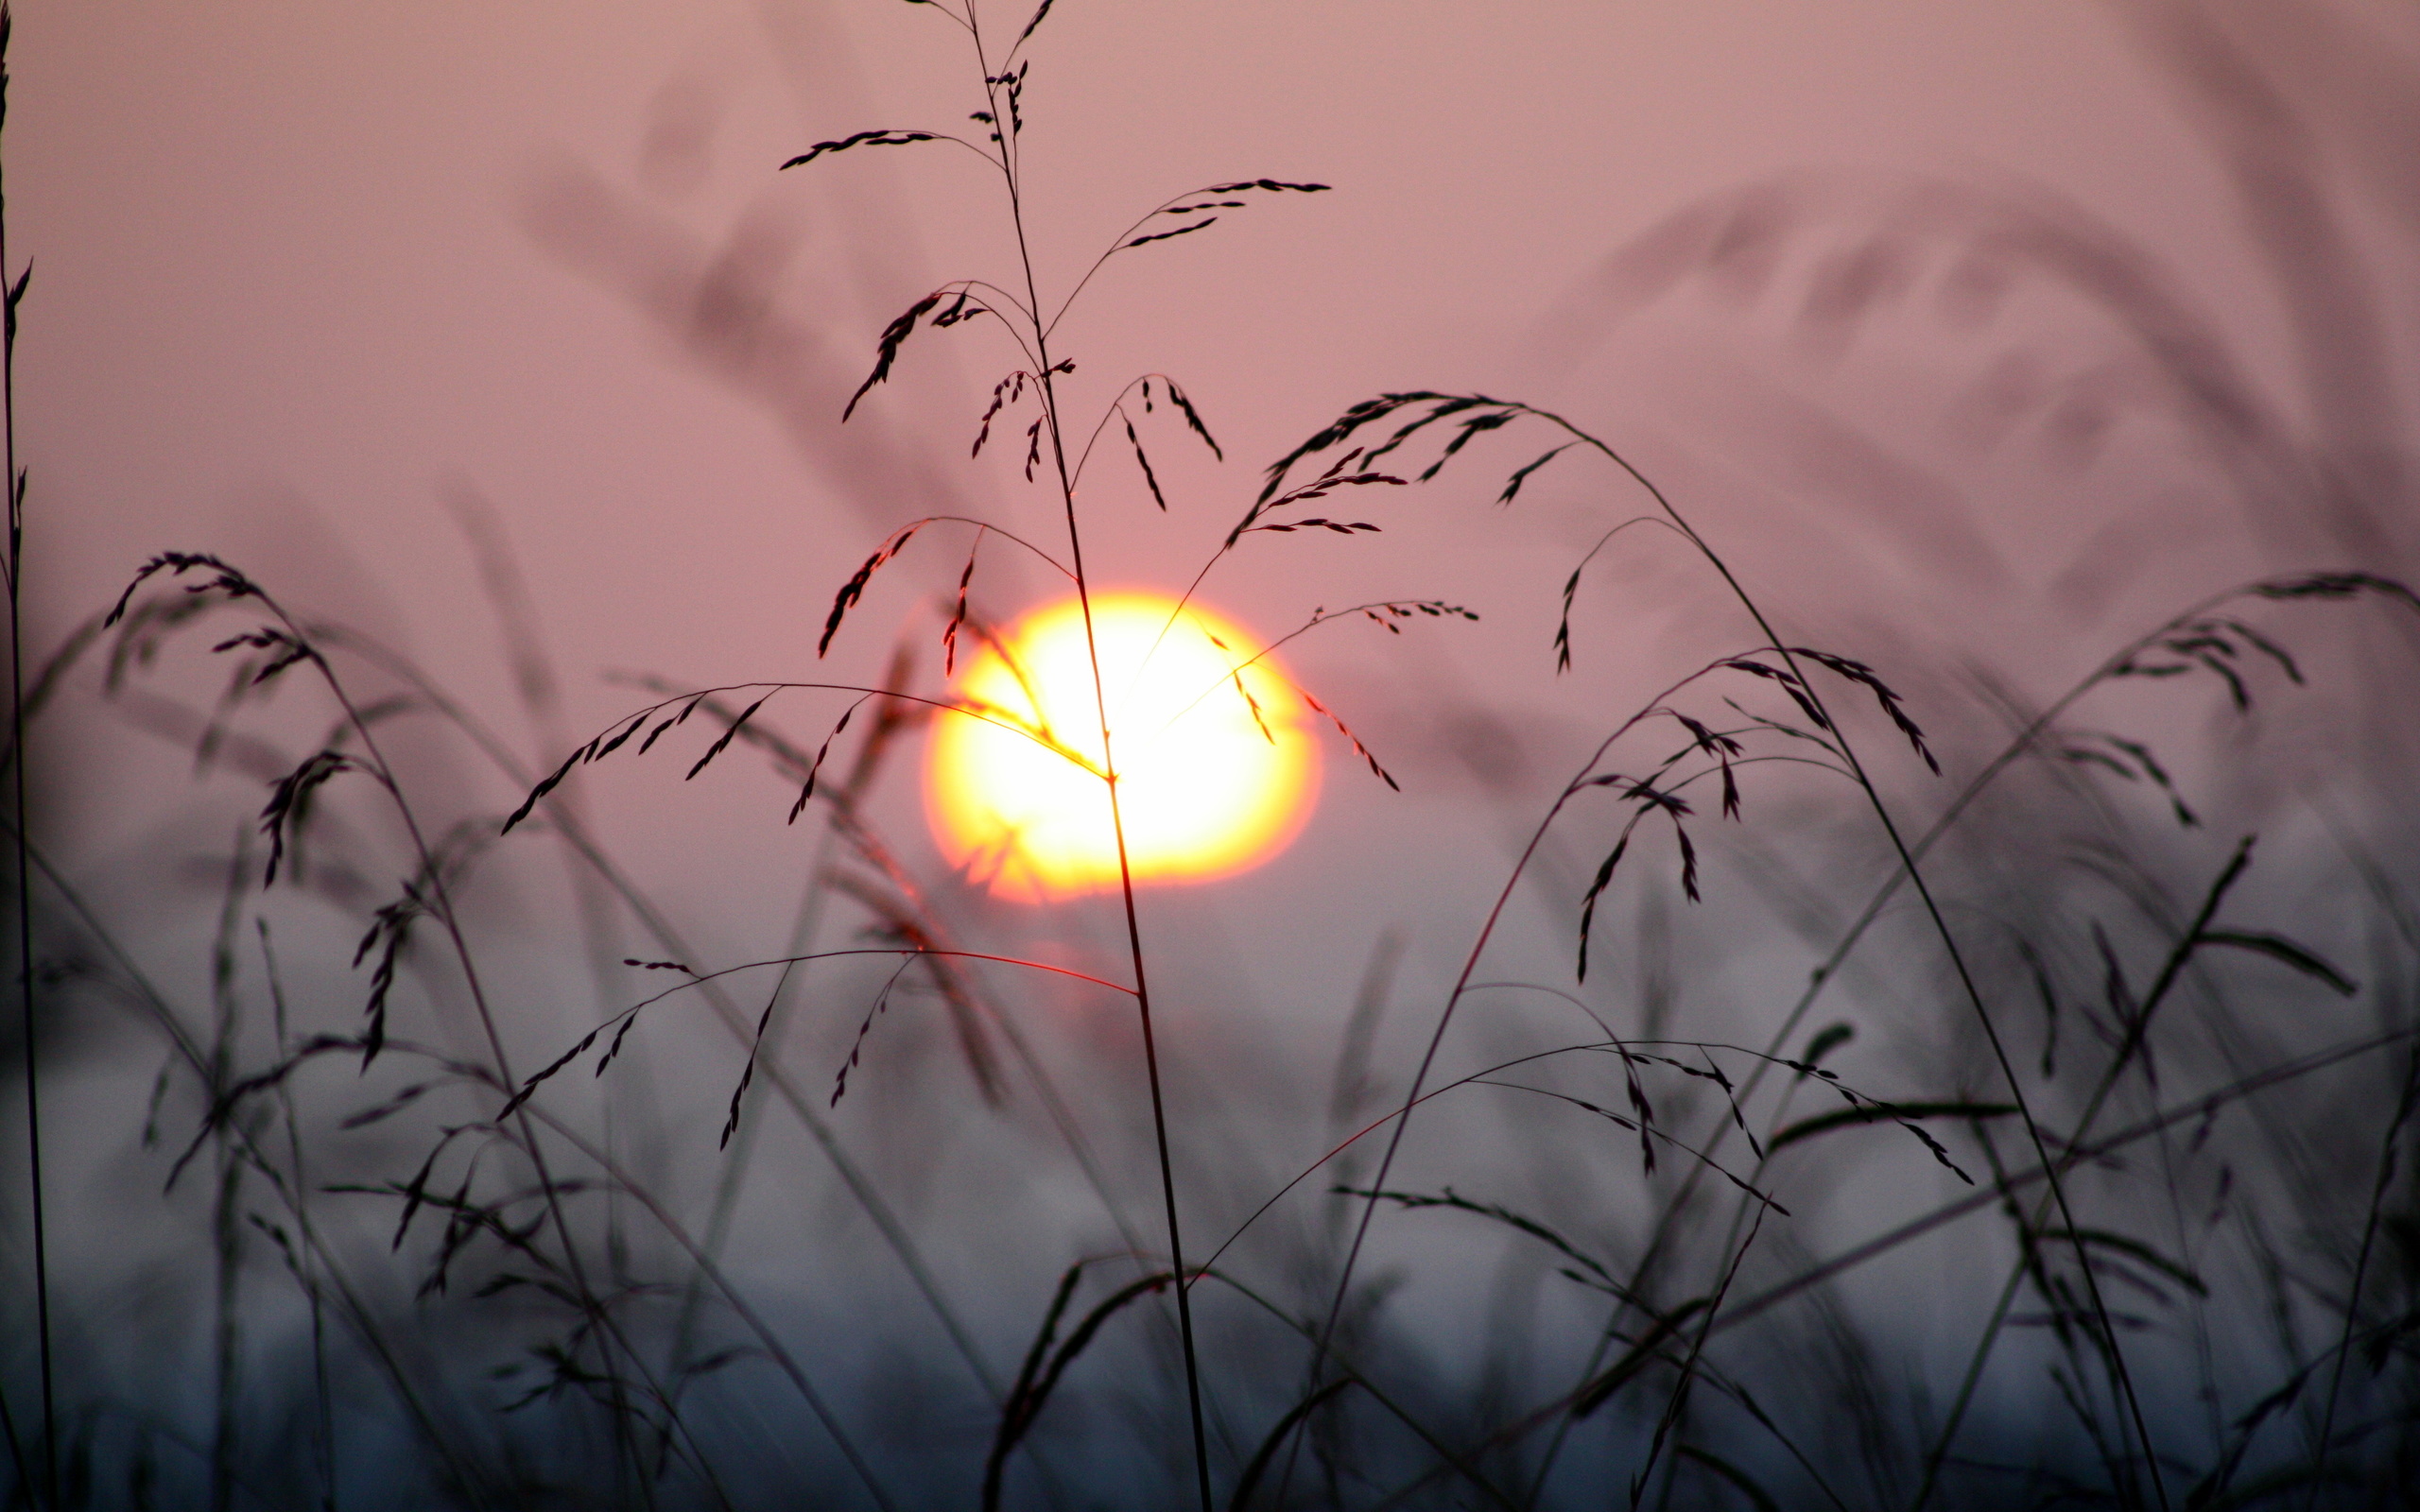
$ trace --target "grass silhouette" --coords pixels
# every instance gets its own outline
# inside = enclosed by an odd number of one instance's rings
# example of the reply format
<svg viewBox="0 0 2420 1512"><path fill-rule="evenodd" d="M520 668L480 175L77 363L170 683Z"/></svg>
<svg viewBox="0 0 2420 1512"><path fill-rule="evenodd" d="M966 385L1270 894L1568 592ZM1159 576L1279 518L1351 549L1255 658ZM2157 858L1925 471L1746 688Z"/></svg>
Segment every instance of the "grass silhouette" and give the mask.
<svg viewBox="0 0 2420 1512"><path fill-rule="evenodd" d="M1608 499L1562 583L1549 660L1586 730L1413 1018L1404 935L1349 893L1288 903L1302 938L1340 963L1374 943L1335 1054L1173 1007L1222 990L1217 947L1158 923L1127 864L1114 696L1093 651L1092 730L1076 736L951 687L961 648L1012 655L985 610L1004 546L1092 607L1105 539L1190 517L1170 446L1224 458L1212 410L1167 373L1080 380L1061 325L1106 270L1327 186L1237 178L1165 198L1066 270L1038 256L1022 146L1030 53L1052 41L1052 0L1003 26L973 0L919 0L970 63L968 125L847 129L780 166L838 173L874 148L976 155L1000 193L969 217L1016 274L942 283L870 336L871 367L832 420L916 403L904 376L944 335L1005 366L970 434L1047 498L1052 533L953 509L834 549L817 654L833 674L700 685L636 672L621 714L531 759L427 669L213 551L164 551L12 689L19 970L28 1129L56 1064L37 1001L116 1002L151 1032L144 1107L81 1114L79 1140L123 1122L178 1262L206 1279L207 1407L109 1374L98 1281L62 1287L66 1370L53 1372L41 1147L29 1150L38 1364L6 1379L16 1500L34 1505L1559 1507L2404 1504L2413 1483L2419 1268L2407 1144L2420 1091L2410 866L2371 833L2409 767L2394 714L2420 614L2353 463L2232 387L2226 346L2112 235L2042 199L1928 187L1880 214L1792 182L1691 206L1608 265L1647 298L1824 237L1847 224L1868 264L2055 285L2139 338L2187 436L2253 495L2296 489L2339 526L2318 563L2215 589L2112 646L2047 703L1961 704L1916 628L1851 640L1800 628L1736 544L1574 406L1420 388L1355 403L1270 466L1177 599L1311 541L1365 541L1432 499L1532 508L1550 489ZM163 700L155 721L262 791L210 877L207 980L199 997L155 979L122 918L46 852L24 794L30 723L89 665L104 698ZM937 720L988 722L1093 779L1121 850L1118 888L1010 917L886 827L881 785ZM784 936L732 956L616 857L608 798L668 816L745 763L771 777L763 816L806 855ZM1591 631L1608 576L1647 541L1678 546L1709 592L1690 628L1718 650L1658 668L1647 697L1608 702ZM1337 610L1319 600L1201 696L1253 698L1237 674L1316 629L1437 635L1479 616L1452 582ZM1286 684L1393 803L1402 785L1353 688ZM468 525L538 713L550 676L500 541ZM580 937L531 944L499 897L560 861ZM871 646L881 590L945 541L945 592ZM2315 753L2337 785L2267 798L2228 771ZM1883 298L1817 257L1807 308L1847 320ZM484 768L442 787L414 764L406 731L428 731ZM1785 860L1813 870L1786 929L1763 929L1742 900L1790 893ZM586 967L608 1001L567 1032L551 995ZM216 667L199 708L157 694ZM1441 844L1428 861L1449 882L1478 868Z"/></svg>

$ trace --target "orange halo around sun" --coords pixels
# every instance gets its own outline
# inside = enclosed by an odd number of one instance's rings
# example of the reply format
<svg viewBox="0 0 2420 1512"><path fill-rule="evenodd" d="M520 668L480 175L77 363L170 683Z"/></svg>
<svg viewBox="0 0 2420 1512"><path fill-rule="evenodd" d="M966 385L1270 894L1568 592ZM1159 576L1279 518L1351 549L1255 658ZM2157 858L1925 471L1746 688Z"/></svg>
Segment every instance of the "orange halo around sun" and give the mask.
<svg viewBox="0 0 2420 1512"><path fill-rule="evenodd" d="M1284 849L1307 816L1318 783L1318 747L1304 723L1304 702L1266 656L1240 669L1258 643L1201 606L1140 592L1094 594L1091 612L1108 705L1131 871L1137 881L1204 881L1250 869ZM928 748L925 792L933 831L948 861L999 896L1033 901L1117 886L1119 865L1105 784L1097 774L1011 726L1027 725L1098 768L1102 747L1081 606L1073 596L1028 614L975 657L957 682L956 697L997 723L961 713L939 715Z"/></svg>

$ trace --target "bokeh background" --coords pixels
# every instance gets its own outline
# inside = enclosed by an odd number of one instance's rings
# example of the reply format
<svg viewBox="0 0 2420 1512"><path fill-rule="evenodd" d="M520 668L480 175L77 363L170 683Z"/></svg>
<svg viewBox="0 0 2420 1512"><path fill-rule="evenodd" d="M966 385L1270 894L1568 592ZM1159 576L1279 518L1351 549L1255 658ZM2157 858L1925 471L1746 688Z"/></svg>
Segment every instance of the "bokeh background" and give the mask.
<svg viewBox="0 0 2420 1512"><path fill-rule="evenodd" d="M1212 230L1114 260L1058 337L1075 413L1161 370L1188 389L1227 454L1146 427L1168 510L1106 444L1087 480L1093 570L1104 582L1178 588L1231 524L1262 469L1349 404L1383 389L1478 390L1547 405L1622 448L1699 525L1800 642L1873 662L1933 732L1955 780L2112 648L2192 599L2266 572L2347 567L2392 576L2411 552L2420 32L2408 9L2367 1L2071 5L1060 3L1033 48L1025 141L1036 270L1060 290L1138 214L1196 184L1268 176L1334 192L1269 198ZM299 612L349 625L424 668L528 774L678 685L808 678L833 592L886 533L930 512L974 513L1050 539L1056 502L1019 475L1021 420L967 456L991 384L1014 364L982 325L920 335L844 429L838 416L891 316L945 278L1010 279L1016 265L995 182L942 144L865 149L784 174L809 143L865 129L959 123L977 105L964 40L928 9L893 0L767 0L762 5L26 4L17 16L7 153L10 255L35 266L16 355L31 659L39 663L164 548L238 562ZM1612 722L1708 656L1748 647L1754 629L1674 541L1635 531L1591 570L1558 677L1549 644L1573 565L1647 502L1575 457L1492 503L1510 470L1549 443L1482 440L1435 483L1350 502L1383 535L1260 541L1204 591L1221 610L1274 638L1322 606L1435 597L1478 623L1336 624L1289 648L1295 672L1403 781L1372 782L1333 747L1320 810L1288 853L1247 877L1150 893L1181 1119L1199 1159L1184 1175L1219 1234L1322 1149L1339 1036L1373 1036L1372 1087L1399 1091L1472 933L1538 814ZM332 716L298 687L233 712L199 755L225 672L194 636L112 681L105 644L62 669L32 738L41 844L131 957L173 996L210 1002L234 837ZM67 1273L64 1360L92 1400L137 1400L141 1361L195 1361L162 1420L208 1423L207 1191L159 1188L206 1099L172 1085L143 1139L160 1052L55 911L44 949L64 965L51 1015L54 1257ZM2205 833L2160 830L2165 800L2137 789L2093 802L2187 892L2244 832L2264 831L2263 864L2245 885L2278 908L2351 888L2349 855L2394 857L2408 835L2382 796L2410 769L2406 630L2369 621L2311 632L2308 692L2267 683L2249 719L2210 690L2161 688L2125 728L2158 739ZM1030 1099L995 1109L929 1000L893 1009L874 1030L833 1135L888 1184L999 1361L1075 1256L1121 1242L1115 1201L1045 1165L1054 1125ZM1609 1011L1690 1019L1690 1033L1761 1041L1879 843L1841 794L1777 778L1749 801L1772 827L1712 837L1705 904L1670 894L1655 851L1593 982ZM823 831L781 823L794 790L744 747L684 785L670 760L585 771L574 786L599 840L703 962L780 954L801 930L829 945L864 921L849 902L802 919ZM769 1132L732 1242L801 1330L839 1326L838 1390L871 1423L925 1412L935 1330L798 1129ZM474 895L526 1060L546 1059L633 992L620 956L661 943L538 840L485 862ZM566 1093L701 1223L717 1199L715 1139L740 1057L700 1015L649 1025L647 1056ZM392 892L395 838L364 803L324 819L319 870L290 894L258 902L313 1022L345 1027L363 910ZM868 799L871 819L971 943L1099 970L1123 941L1109 908L995 905L953 885L924 835L908 731ZM1115 1008L1053 988L1019 1001L1151 1234L1146 1130ZM963 541L921 540L871 590L825 668L939 687L939 633ZM1544 851L1498 945L1506 975L1567 987L1571 931L1604 816ZM1842 1062L1887 1095L1972 1052L1928 1015L1930 960L1858 1002L1895 1033L1872 1033ZM445 823L493 819L520 797L513 779L458 733L409 719L395 752ZM796 1037L784 1042L819 1106L881 978L842 973L800 989ZM247 1421L283 1421L295 1305L256 1255ZM1909 1263L1888 1296L1920 1362L1911 1376L1955 1368L1931 1326L1973 1306L1938 1254ZM433 966L399 997L397 1033L469 1047L465 1016ZM1005 621L1048 588L1009 552L986 548L975 603ZM1441 1380L1495 1316L1443 1305L1423 1335ZM1508 1001L1489 1010L1470 1052L1547 1032L1565 1009ZM1925 816L1946 791L1900 750L1880 757L1886 791ZM265 1053L266 977L248 943L237 1042ZM797 699L765 717L810 749L838 711ZM1863 1230L1916 1194L1852 1192L1838 1232ZM1445 1246L1423 1262L1446 1281L1485 1273L1495 1250ZM2376 931L2349 914L2308 926L2358 955ZM408 1165L419 1146L350 1144L340 1162ZM27 1381L26 1308L12 1303L8 1370ZM1357 994L1400 1005L1348 1033ZM375 1423L374 1390L355 1383L350 1411Z"/></svg>

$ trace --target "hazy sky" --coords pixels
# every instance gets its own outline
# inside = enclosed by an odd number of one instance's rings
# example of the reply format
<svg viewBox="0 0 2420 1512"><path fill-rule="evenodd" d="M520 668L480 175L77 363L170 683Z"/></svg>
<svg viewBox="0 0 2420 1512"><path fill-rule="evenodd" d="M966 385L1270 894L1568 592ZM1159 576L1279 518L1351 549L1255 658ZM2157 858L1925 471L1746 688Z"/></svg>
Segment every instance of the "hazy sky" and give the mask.
<svg viewBox="0 0 2420 1512"><path fill-rule="evenodd" d="M2038 278L1959 323L1956 248L1988 245L2007 205L2103 238L2223 335L2238 374L2285 425L2310 422L2309 345L2238 193L2263 150L2209 81L2252 56L2287 117L2273 157L2328 204L2383 302L2337 317L2372 334L2394 385L2411 380L2410 202L2375 165L2409 161L2416 30L2396 8L2280 6L2216 29L2217 9L2117 4L1417 3L1061 1L1035 40L1028 102L1033 244L1050 287L1164 194L1235 177L1319 180L1335 193L1259 202L1212 232L1114 262L1064 329L1079 405L1151 369L1182 378L1232 459L1217 470L1172 428L1150 438L1175 508L1163 519L1115 455L1089 488L1098 572L1130 583L1185 577L1249 498L1260 467L1352 401L1386 387L1478 387L1560 405L1634 453L1812 632L1931 621L1959 655L1981 646L2064 678L2118 625L2290 552L2297 523L2258 530L2179 431L2138 330ZM948 125L977 105L963 39L929 9L890 0L387 6L79 0L20 7L8 148L11 256L37 264L18 375L36 601L54 635L111 598L133 564L163 547L225 552L302 604L392 636L530 748L453 500L483 499L525 574L576 741L634 699L605 674L646 670L694 682L802 675L833 590L890 524L944 507L1050 530L1047 500L1016 478L1013 443L968 465L972 423L1008 352L987 330L922 334L845 433L838 414L890 316L944 277L1009 271L1001 198L973 158L938 144L774 171L809 143L864 128ZM1274 636L1318 603L1431 595L1483 609L1485 627L1406 643L1340 631L1296 658L1433 794L1468 779L1447 747L1505 737L1560 768L1589 719L1553 724L1546 642L1562 576L1605 524L1636 505L1601 472L1545 475L1506 513L1485 503L1531 445L1511 438L1461 473L1388 502L1389 536L1343 544L1291 538L1212 579L1212 600ZM1701 578L1651 548L1611 564L1581 652L1592 696L1650 687L1668 648L1734 635L1699 613ZM1784 176L1775 252L1749 283L1683 227L1673 266L1607 259L1688 207ZM913 553L878 585L838 652L868 676L899 626L959 564L954 542ZM106 847L143 833L142 810L102 793L184 768L117 746L82 767L60 812ZM1005 617L1037 587L995 554L977 600ZM1867 305L1824 314L1864 249L1887 244ZM2409 411L2399 389L2363 381L2385 421L2345 413L2350 446ZM86 712L58 737L84 748L117 716ZM2340 559L2346 537L2309 526L2310 558Z"/></svg>

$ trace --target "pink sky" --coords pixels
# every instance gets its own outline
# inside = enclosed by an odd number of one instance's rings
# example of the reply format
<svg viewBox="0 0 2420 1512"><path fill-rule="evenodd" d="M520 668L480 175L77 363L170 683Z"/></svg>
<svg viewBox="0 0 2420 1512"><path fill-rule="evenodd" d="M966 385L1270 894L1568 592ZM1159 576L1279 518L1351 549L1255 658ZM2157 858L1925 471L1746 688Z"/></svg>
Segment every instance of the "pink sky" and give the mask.
<svg viewBox="0 0 2420 1512"><path fill-rule="evenodd" d="M663 6L77 3L22 8L9 144L12 252L37 260L19 371L37 606L61 630L157 548L223 551L295 598L395 638L519 736L494 626L445 498L485 498L520 559L562 680L562 731L578 740L633 700L603 675L643 669L695 682L804 675L830 593L890 524L945 505L1047 531L1047 499L963 447L1006 351L980 330L922 335L845 433L837 417L887 318L943 277L1005 269L999 198L972 158L939 146L866 152L777 175L807 143L863 128L945 125L974 107L963 45L931 11L885 0ZM2277 414L2302 424L2313 388L2208 123L2179 85L2154 5L1339 4L1064 0L1035 41L1028 142L1036 246L1047 284L1164 194L1236 176L1320 180L1336 193L1257 204L1216 231L1113 264L1066 329L1080 404L1153 368L1177 373L1202 405L1232 459L1217 470L1171 433L1152 440L1176 509L1165 521L1116 466L1089 498L1103 577L1162 584L1189 576L1275 456L1352 400L1390 387L1480 387L1559 405L1636 454L1805 629L1882 656L1910 626L2046 683L2073 673L2117 628L2257 567L2342 555L2325 531L2257 530L2130 384L2139 354L2071 297L2022 288L1979 328L1945 318L1926 288L1844 327L1804 319L1811 280L1908 210L1903 189L1921 179L2062 202L2133 246L2215 321ZM1296 657L1434 805L1474 789L1457 758L1505 735L1558 770L1606 707L1625 706L1687 650L1737 638L1685 564L1647 550L1615 562L1584 610L1581 683L1552 684L1545 647L1563 575L1629 499L1601 472L1547 474L1502 515L1485 504L1530 442L1512 438L1459 476L1389 503L1390 535L1344 544L1291 539L1212 580L1212 601L1277 635L1317 603L1434 595L1480 608L1487 623L1397 642L1340 632ZM2318 183L2378 276L2391 378L2411 379L2410 201L2371 170L2409 136L2413 27L2368 5L2266 11L2232 41L2311 122ZM1744 303L1696 279L1616 320L1599 276L1610 253L1703 198L1801 170L1824 175L1772 283ZM98 747L59 816L99 850L137 843L158 817L117 795L183 779L181 756L134 753L88 708L57 738ZM955 575L955 549L936 545L880 581L839 652L869 676L893 625ZM1330 782L1338 815L1307 835L1345 866L1406 812L1370 785ZM2055 400L2106 381L2121 418L2097 451L2057 455ZM710 799L648 791L629 839L652 845L700 808L776 801L736 785ZM989 606L1005 617L1036 588L995 555ZM698 326L701 286L740 315ZM1978 412L1994 381L2030 392Z"/></svg>

